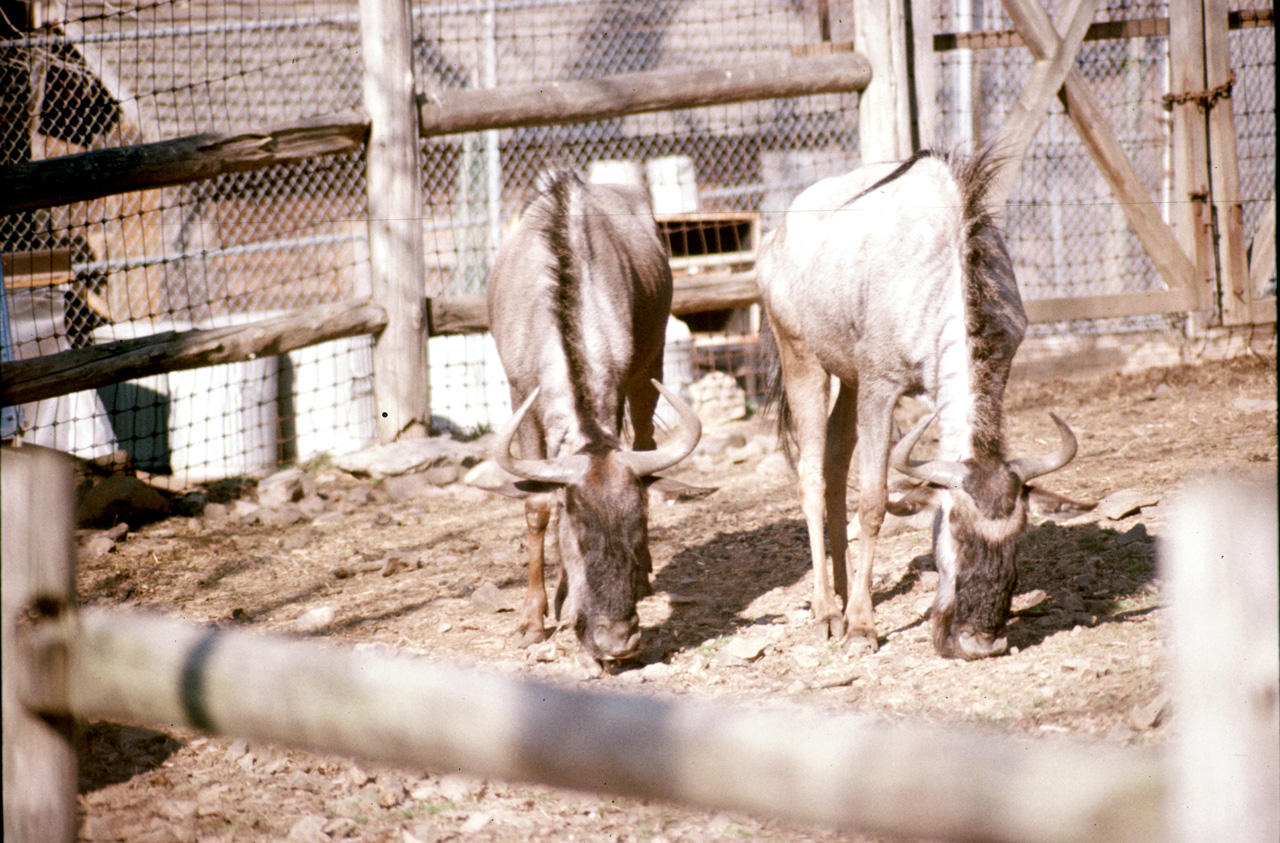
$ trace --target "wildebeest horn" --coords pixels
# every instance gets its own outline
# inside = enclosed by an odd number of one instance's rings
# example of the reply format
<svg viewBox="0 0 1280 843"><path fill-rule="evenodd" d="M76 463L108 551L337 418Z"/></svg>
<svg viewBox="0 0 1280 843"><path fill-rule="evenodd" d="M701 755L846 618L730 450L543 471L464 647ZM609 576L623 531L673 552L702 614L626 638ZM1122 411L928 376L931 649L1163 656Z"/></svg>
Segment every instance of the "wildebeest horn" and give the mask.
<svg viewBox="0 0 1280 843"><path fill-rule="evenodd" d="M685 402L656 379L650 380L661 395L667 399L676 410L681 420L680 434L653 451L628 451L620 457L638 476L642 477L654 474L678 463L690 454L698 444L701 434L701 423L695 411Z"/></svg>
<svg viewBox="0 0 1280 843"><path fill-rule="evenodd" d="M534 389L499 432L493 451L494 460L505 471L528 480L564 485L579 481L589 467L589 458L581 453L550 459L517 459L510 454L512 439L540 391L539 387ZM639 477L647 476L668 468L687 457L697 445L701 434L700 420L691 407L657 381L653 380L655 386L677 411L682 421L680 435L653 451L621 451L617 457Z"/></svg>
<svg viewBox="0 0 1280 843"><path fill-rule="evenodd" d="M963 481L967 472L962 463L942 460L916 461L910 459L911 452L926 428L933 422L937 415L937 411L925 418L900 439L891 451L889 461L894 469L908 476L947 488L957 488Z"/></svg>
<svg viewBox="0 0 1280 843"><path fill-rule="evenodd" d="M540 387L536 387L523 402L510 419L499 431L497 441L492 452L495 460L503 470L525 479L562 485L576 481L584 474L589 464L589 459L585 455L577 454L554 459L517 459L510 454L511 443L524 417L540 393Z"/></svg>
<svg viewBox="0 0 1280 843"><path fill-rule="evenodd" d="M1077 450L1077 441L1069 426L1051 411L1050 416L1058 428L1061 440L1061 445L1056 453L1015 459L1008 462L1009 469L1025 483L1035 478L1061 469L1073 459Z"/></svg>

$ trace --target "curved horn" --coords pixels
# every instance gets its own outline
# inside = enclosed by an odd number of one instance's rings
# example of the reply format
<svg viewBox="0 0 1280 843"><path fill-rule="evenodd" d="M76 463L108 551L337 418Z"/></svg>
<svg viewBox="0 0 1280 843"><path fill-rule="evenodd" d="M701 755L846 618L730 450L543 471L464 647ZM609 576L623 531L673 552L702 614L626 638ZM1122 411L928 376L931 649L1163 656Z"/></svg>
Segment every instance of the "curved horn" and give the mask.
<svg viewBox="0 0 1280 843"><path fill-rule="evenodd" d="M947 488L956 488L962 483L967 472L962 463L940 460L919 462L910 459L910 454L922 434L938 415L936 410L932 415L925 418L899 440L890 453L889 462L894 469L908 476Z"/></svg>
<svg viewBox="0 0 1280 843"><path fill-rule="evenodd" d="M640 477L651 475L677 464L691 453L698 443L701 435L701 423L695 411L685 402L656 379L650 379L661 395L667 399L676 410L682 422L679 436L664 443L662 447L652 451L630 451L620 454L619 458Z"/></svg>
<svg viewBox="0 0 1280 843"><path fill-rule="evenodd" d="M1056 453L1010 460L1008 464L1009 468L1025 483L1035 478L1061 469L1073 459L1077 450L1077 441L1069 426L1051 411L1050 416L1058 428L1061 440L1061 445Z"/></svg>
<svg viewBox="0 0 1280 843"><path fill-rule="evenodd" d="M501 429L492 451L493 458L502 469L524 479L562 485L574 482L586 471L588 458L579 454L555 459L534 460L518 459L510 454L511 443L526 414L540 393L540 386L530 393L511 418Z"/></svg>

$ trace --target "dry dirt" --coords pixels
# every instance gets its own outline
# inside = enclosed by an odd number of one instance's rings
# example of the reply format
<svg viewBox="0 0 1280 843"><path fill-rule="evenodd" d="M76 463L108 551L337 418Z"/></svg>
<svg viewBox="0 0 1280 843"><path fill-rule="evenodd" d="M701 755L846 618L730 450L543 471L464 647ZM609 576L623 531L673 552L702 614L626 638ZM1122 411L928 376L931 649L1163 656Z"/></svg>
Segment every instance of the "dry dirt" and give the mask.
<svg viewBox="0 0 1280 843"><path fill-rule="evenodd" d="M767 452L773 446L766 422L750 420L706 433L706 448L672 476L720 490L704 500L653 506L651 516L655 595L640 606L646 646L639 666L593 677L575 660L576 644L564 629L532 653L510 645L516 613L480 606L470 595L489 582L514 606L522 591L523 519L520 504L456 484L398 503L379 486L327 468L314 474L332 514L286 526L245 526L226 519L171 518L132 532L109 552L82 560L77 582L83 603L144 609L192 620L290 635L329 609L333 619L309 635L354 645L382 645L540 679L602 689L800 704L827 710L871 712L886 718L988 727L1026 735L1070 735L1146 747L1164 742L1178 714L1162 705L1161 591L1155 551L1174 491L1208 473L1277 472L1275 357L1249 356L1200 366L1012 385L1006 402L1012 451L1049 450L1057 440L1045 410L1053 409L1072 424L1082 444L1075 462L1043 483L1051 491L1089 502L1127 488L1163 502L1122 518L1035 523L1024 540L1009 655L973 664L939 659L928 641L926 615L937 576L928 569L928 533L911 531L881 541L875 584L881 648L852 656L816 638L807 612L811 581L803 526L791 477ZM86 726L81 758L82 841L452 840L706 841L735 838L788 841L873 839L737 814L715 814L671 805L473 778L453 771L394 768L185 731L93 722ZM763 648L749 663L723 653L735 638ZM387 558L408 564L388 577L378 569Z"/></svg>

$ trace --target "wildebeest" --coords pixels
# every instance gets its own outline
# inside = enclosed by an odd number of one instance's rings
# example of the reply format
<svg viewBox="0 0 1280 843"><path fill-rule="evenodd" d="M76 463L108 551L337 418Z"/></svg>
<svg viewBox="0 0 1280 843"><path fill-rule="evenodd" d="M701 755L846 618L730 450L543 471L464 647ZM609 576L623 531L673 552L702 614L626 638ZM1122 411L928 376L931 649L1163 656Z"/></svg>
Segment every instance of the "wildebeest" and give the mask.
<svg viewBox="0 0 1280 843"><path fill-rule="evenodd" d="M560 516L551 543L561 560L555 603L557 617L567 621L590 657L604 661L633 657L641 641L636 602L650 593L646 490L654 483L683 486L654 476L689 455L702 433L695 411L660 384L665 332L673 294L667 248L657 229L645 191L634 186L585 184L570 170L544 176L518 224L499 252L488 286L489 324L507 375L516 412L496 437L495 458L506 471L525 479L500 491L525 498L530 575L519 626L521 644L544 640L547 603L543 578L545 537L554 507ZM656 449L653 416L660 392L675 406L682 421L677 435ZM622 448L624 407L629 408L634 450ZM509 447L518 429L521 458L512 457Z"/></svg>
<svg viewBox="0 0 1280 843"><path fill-rule="evenodd" d="M777 351L774 392L779 401L780 429L795 440L801 505L807 526L814 573L813 612L828 634L862 639L877 647L871 589L873 556L886 509L888 464L930 484L935 499L934 552L940 579L932 614L932 638L939 654L970 659L999 654L1008 648L1004 631L1016 577L1016 547L1026 524L1029 480L1065 466L1075 454L1075 436L1055 415L1062 445L1054 455L1005 460L1002 401L1011 363L1027 325L1008 251L984 199L993 165L989 151L969 157L925 151L899 164L874 164L816 183L795 199L781 226L763 239L757 262L758 287ZM846 484L855 444L859 444L860 553L856 567L846 553ZM893 407L902 395L922 395L936 410L890 451ZM935 461L918 463L909 458L916 442L934 416L939 424L939 455ZM824 508L831 544L834 590L826 569L823 527Z"/></svg>

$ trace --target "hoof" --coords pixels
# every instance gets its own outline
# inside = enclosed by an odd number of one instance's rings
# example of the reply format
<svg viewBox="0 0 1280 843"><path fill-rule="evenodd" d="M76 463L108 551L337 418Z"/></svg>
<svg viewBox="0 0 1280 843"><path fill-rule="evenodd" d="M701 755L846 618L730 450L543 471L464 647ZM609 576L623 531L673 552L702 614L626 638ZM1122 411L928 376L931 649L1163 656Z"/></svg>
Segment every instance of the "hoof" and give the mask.
<svg viewBox="0 0 1280 843"><path fill-rule="evenodd" d="M843 638L845 634L845 618L839 614L835 614L816 619L815 624L815 629L818 639L823 642L834 639L838 640Z"/></svg>
<svg viewBox="0 0 1280 843"><path fill-rule="evenodd" d="M516 630L516 644L520 647L529 647L542 642L548 639L549 635L546 629L540 625L534 626L522 626Z"/></svg>
<svg viewBox="0 0 1280 843"><path fill-rule="evenodd" d="M878 652L879 642L874 627L855 625L850 628L845 640L846 646L846 656L853 656L868 655Z"/></svg>

